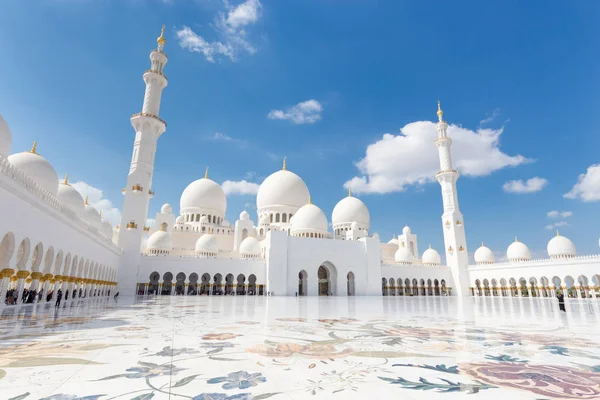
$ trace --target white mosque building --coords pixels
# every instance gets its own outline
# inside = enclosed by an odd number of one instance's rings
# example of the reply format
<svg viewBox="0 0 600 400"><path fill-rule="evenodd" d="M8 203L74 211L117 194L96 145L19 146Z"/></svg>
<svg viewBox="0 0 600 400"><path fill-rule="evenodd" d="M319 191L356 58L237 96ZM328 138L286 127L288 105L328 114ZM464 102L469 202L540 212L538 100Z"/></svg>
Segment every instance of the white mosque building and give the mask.
<svg viewBox="0 0 600 400"><path fill-rule="evenodd" d="M11 154L12 133L0 115L0 280L0 300L11 289L56 292L59 288L76 296L107 296L111 290L126 295L142 294L320 296L436 296L441 295L551 297L561 290L571 297L597 297L600 290L600 255L577 256L575 247L569 239L558 234L548 242L548 259L532 260L528 247L517 239L507 248L507 262L496 262L493 251L483 245L475 251L473 263L468 257L464 219L458 205L457 180L460 174L453 166L451 156L452 139L446 135L448 126L438 103L437 139L434 144L440 157L440 172L435 176L441 185L443 205L442 226L445 262L435 249L429 248L419 254L417 235L406 225L401 234L385 244L372 229L368 207L350 192L332 210L330 230L327 214L311 201L309 188L286 164L263 181L258 192L256 222L247 211L242 211L234 225L226 220L227 198L221 186L209 178L208 169L205 176L189 184L180 196L178 214L170 204L164 204L156 217L156 229L146 227L158 138L166 131L167 124L159 115L162 92L168 83L164 70L168 59L163 50L166 41L162 33L157 48L150 53L151 68L142 75L146 86L142 111L130 117L135 133L131 164L123 194L124 202L121 225L113 228L69 183L68 177L59 179L53 167L39 152L35 143L30 151Z"/></svg>

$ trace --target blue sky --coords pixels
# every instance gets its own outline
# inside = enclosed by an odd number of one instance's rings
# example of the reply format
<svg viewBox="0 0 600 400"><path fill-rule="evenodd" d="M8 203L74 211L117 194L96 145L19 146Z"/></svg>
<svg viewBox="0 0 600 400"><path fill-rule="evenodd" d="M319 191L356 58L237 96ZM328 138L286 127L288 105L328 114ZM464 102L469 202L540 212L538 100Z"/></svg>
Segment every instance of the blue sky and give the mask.
<svg viewBox="0 0 600 400"><path fill-rule="evenodd" d="M600 3L593 1L567 2L560 1L434 2L351 0L228 1L216 0L38 0L33 8L29 2L4 0L0 21L2 60L0 67L0 111L13 132L12 152L26 151L37 138L39 152L53 164L59 174L101 190L94 192L98 206L120 208L134 138L128 117L141 109L144 87L141 75L149 66L148 55L163 23L166 27L169 84L163 95L161 117L168 121L168 130L159 140L153 187L156 194L150 205L150 218L167 201L177 210L180 194L188 183L203 176L206 165L213 180L257 183L281 167L283 155L287 156L289 169L299 174L309 186L313 200L329 217L334 206L351 185L371 210L371 227L386 240L408 223L418 235L421 251L429 244L442 251L440 185L430 179L437 166L437 151L429 137L434 125L418 121L434 121L438 98L455 135L454 160L464 174L459 181L459 198L466 225L469 250L474 251L481 241L500 254L516 235L541 257L554 231L546 228L558 222L561 233L573 240L580 253L597 253L598 233L595 222L600 211L600 168L596 169L600 140L596 121L600 84L598 63ZM253 212L255 195L229 194L227 217L233 222L244 207ZM552 210L568 213L551 217L546 214Z"/></svg>

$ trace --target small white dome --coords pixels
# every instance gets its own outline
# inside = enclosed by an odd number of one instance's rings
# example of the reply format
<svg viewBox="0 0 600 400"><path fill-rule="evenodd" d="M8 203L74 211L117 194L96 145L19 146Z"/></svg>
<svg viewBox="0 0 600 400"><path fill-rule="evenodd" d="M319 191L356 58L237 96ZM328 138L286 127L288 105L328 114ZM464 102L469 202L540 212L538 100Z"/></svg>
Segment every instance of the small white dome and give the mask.
<svg viewBox="0 0 600 400"><path fill-rule="evenodd" d="M5 157L9 157L11 147L12 143L12 137L11 132L7 124L0 114L0 155Z"/></svg>
<svg viewBox="0 0 600 400"><path fill-rule="evenodd" d="M201 216L200 221L201 224L206 224L210 223L210 222L207 216L206 215L202 215L204 216Z"/></svg>
<svg viewBox="0 0 600 400"><path fill-rule="evenodd" d="M334 208L332 214L332 223L335 227L340 224L344 224L356 222L364 226L368 230L370 222L370 214L365 204L359 199L352 196L348 196L339 201Z"/></svg>
<svg viewBox="0 0 600 400"><path fill-rule="evenodd" d="M84 200L80 193L73 187L68 183L68 176L65 180L59 183L57 196L60 201L70 210L81 216L84 212Z"/></svg>
<svg viewBox="0 0 600 400"><path fill-rule="evenodd" d="M227 202L225 194L221 186L210 179L206 178L202 178L190 183L182 193L180 201L180 210L183 214L187 209L200 209L213 211L221 215L225 215Z"/></svg>
<svg viewBox="0 0 600 400"><path fill-rule="evenodd" d="M249 220L250 218L250 217L249 213L245 210L241 212L239 218L241 220Z"/></svg>
<svg viewBox="0 0 600 400"><path fill-rule="evenodd" d="M359 226L358 222L352 222L351 227L352 230L355 231L359 230Z"/></svg>
<svg viewBox="0 0 600 400"><path fill-rule="evenodd" d="M388 240L388 244L392 244L398 246L399 246L399 242L398 240L395 236L395 234L392 239L389 242Z"/></svg>
<svg viewBox="0 0 600 400"><path fill-rule="evenodd" d="M101 229L101 220L100 215L96 209L91 205L87 202L87 198L86 197L86 202L84 204L84 213L83 215L85 220L93 227L99 230Z"/></svg>
<svg viewBox="0 0 600 400"><path fill-rule="evenodd" d="M373 233L372 237L378 239L380 238L379 234L376 232L374 233Z"/></svg>
<svg viewBox="0 0 600 400"><path fill-rule="evenodd" d="M272 174L265 179L260 186L257 195L257 206L258 210L275 206L287 206L301 208L306 202L306 200L309 196L309 191L303 180L297 175L285 169L283 169Z"/></svg>
<svg viewBox="0 0 600 400"><path fill-rule="evenodd" d="M107 239L108 239L112 240L113 234L113 230L112 226L106 219L102 218L101 219L101 224L100 231L103 236Z"/></svg>
<svg viewBox="0 0 600 400"><path fill-rule="evenodd" d="M325 233L328 229L328 224L326 216L322 210L314 204L308 203L298 209L291 222L291 233L299 232L316 232Z"/></svg>
<svg viewBox="0 0 600 400"><path fill-rule="evenodd" d="M260 255L261 251L261 246L258 240L253 237L248 237L242 241L240 245L240 251L239 249L240 254L245 255L251 255L253 256Z"/></svg>
<svg viewBox="0 0 600 400"><path fill-rule="evenodd" d="M184 219L183 216L178 216L176 219L175 223L178 224L182 224L184 223Z"/></svg>
<svg viewBox="0 0 600 400"><path fill-rule="evenodd" d="M159 230L153 233L148 239L146 247L149 250L172 250L172 239L171 235L167 232Z"/></svg>
<svg viewBox="0 0 600 400"><path fill-rule="evenodd" d="M522 261L526 261L531 259L531 254L529 249L524 243L520 242L515 238L515 241L508 247L507 252L507 257L509 261L517 262Z"/></svg>
<svg viewBox="0 0 600 400"><path fill-rule="evenodd" d="M568 258L576 256L576 249L574 245L571 240L566 237L562 236L557 232L557 235L551 239L548 243L547 248L548 255L552 258Z"/></svg>
<svg viewBox="0 0 600 400"><path fill-rule="evenodd" d="M402 231L404 235L410 234L411 232L411 230L409 226L405 226L403 229L403 231Z"/></svg>
<svg viewBox="0 0 600 400"><path fill-rule="evenodd" d="M195 250L196 252L209 253L217 253L218 251L217 241L216 237L211 234L204 234L196 241Z"/></svg>
<svg viewBox="0 0 600 400"><path fill-rule="evenodd" d="M16 168L22 171L31 178L43 188L52 194L57 195L58 189L58 177L54 169L50 163L36 152L36 144L34 143L32 150L15 154L8 157L8 161Z"/></svg>
<svg viewBox="0 0 600 400"><path fill-rule="evenodd" d="M169 203L165 203L161 208L161 213L166 214L171 214L172 212L172 207Z"/></svg>
<svg viewBox="0 0 600 400"><path fill-rule="evenodd" d="M426 265L440 265L441 263L441 258L438 252L434 249L430 247L426 250L425 250L422 256L422 263Z"/></svg>
<svg viewBox="0 0 600 400"><path fill-rule="evenodd" d="M411 255L407 248L405 247L399 247L399 248L395 253L394 257L396 262L405 264L409 264L412 262L411 259Z"/></svg>
<svg viewBox="0 0 600 400"><path fill-rule="evenodd" d="M483 264L491 264L495 263L495 257L492 251L492 250L487 247L482 243L482 245L475 251L474 256L475 263L478 265Z"/></svg>

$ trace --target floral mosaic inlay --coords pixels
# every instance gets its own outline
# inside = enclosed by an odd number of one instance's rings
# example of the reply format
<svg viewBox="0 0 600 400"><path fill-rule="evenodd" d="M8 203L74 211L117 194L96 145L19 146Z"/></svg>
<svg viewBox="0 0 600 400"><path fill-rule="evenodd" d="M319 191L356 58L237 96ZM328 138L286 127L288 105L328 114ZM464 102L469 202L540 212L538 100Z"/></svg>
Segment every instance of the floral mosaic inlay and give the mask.
<svg viewBox="0 0 600 400"><path fill-rule="evenodd" d="M464 305L453 298L298 298L176 296L138 300L128 299L81 302L56 309L42 305L0 309L0 398L14 400L108 400L125 399L142 400L174 398L200 400L325 399L406 398L440 399L463 398L478 399L600 399L600 305L571 302L567 315L559 312L551 299L494 299L487 303L469 298Z"/></svg>

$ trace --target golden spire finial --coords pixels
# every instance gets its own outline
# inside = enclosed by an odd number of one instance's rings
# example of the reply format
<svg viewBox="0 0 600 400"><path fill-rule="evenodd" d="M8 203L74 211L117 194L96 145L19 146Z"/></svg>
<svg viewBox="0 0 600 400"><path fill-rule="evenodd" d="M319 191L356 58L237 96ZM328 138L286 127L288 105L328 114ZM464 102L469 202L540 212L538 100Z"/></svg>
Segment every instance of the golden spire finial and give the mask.
<svg viewBox="0 0 600 400"><path fill-rule="evenodd" d="M432 247L430 243L429 245L429 249L432 249Z"/></svg>
<svg viewBox="0 0 600 400"><path fill-rule="evenodd" d="M100 210L99 215L101 219L102 217L102 210Z"/></svg>
<svg viewBox="0 0 600 400"><path fill-rule="evenodd" d="M518 242L518 239L516 235L515 238L515 242Z"/></svg>
<svg viewBox="0 0 600 400"><path fill-rule="evenodd" d="M37 141L36 139L33 143L32 147L30 151L31 153L36 154L38 153L36 152L37 146Z"/></svg>
<svg viewBox="0 0 600 400"><path fill-rule="evenodd" d="M308 200L307 204L312 204L311 201L311 197L309 193Z"/></svg>
<svg viewBox="0 0 600 400"><path fill-rule="evenodd" d="M439 100L437 101L438 109L437 114L440 121L442 121L443 111L441 109L441 104Z"/></svg>
<svg viewBox="0 0 600 400"><path fill-rule="evenodd" d="M287 160L286 156L284 156L283 161L283 165L282 170L287 170Z"/></svg>
<svg viewBox="0 0 600 400"><path fill-rule="evenodd" d="M557 228L556 232L556 236L560 236L559 230Z"/></svg>
<svg viewBox="0 0 600 400"><path fill-rule="evenodd" d="M206 167L205 174L204 178L207 179L209 178L208 171L209 173L209 167Z"/></svg>
<svg viewBox="0 0 600 400"><path fill-rule="evenodd" d="M157 42L160 47L162 47L166 44L166 40L164 36L164 32L166 27L164 24L161 29L161 33L160 37L157 38Z"/></svg>
<svg viewBox="0 0 600 400"><path fill-rule="evenodd" d="M89 204L88 201L88 196L86 196L85 199L84 204L88 205Z"/></svg>
<svg viewBox="0 0 600 400"><path fill-rule="evenodd" d="M69 185L68 180L69 177L67 173L63 182L63 184L68 185Z"/></svg>
<svg viewBox="0 0 600 400"><path fill-rule="evenodd" d="M482 240L481 247L484 247L484 243Z"/></svg>
<svg viewBox="0 0 600 400"><path fill-rule="evenodd" d="M348 188L348 197L352 197L352 193L350 188Z"/></svg>

